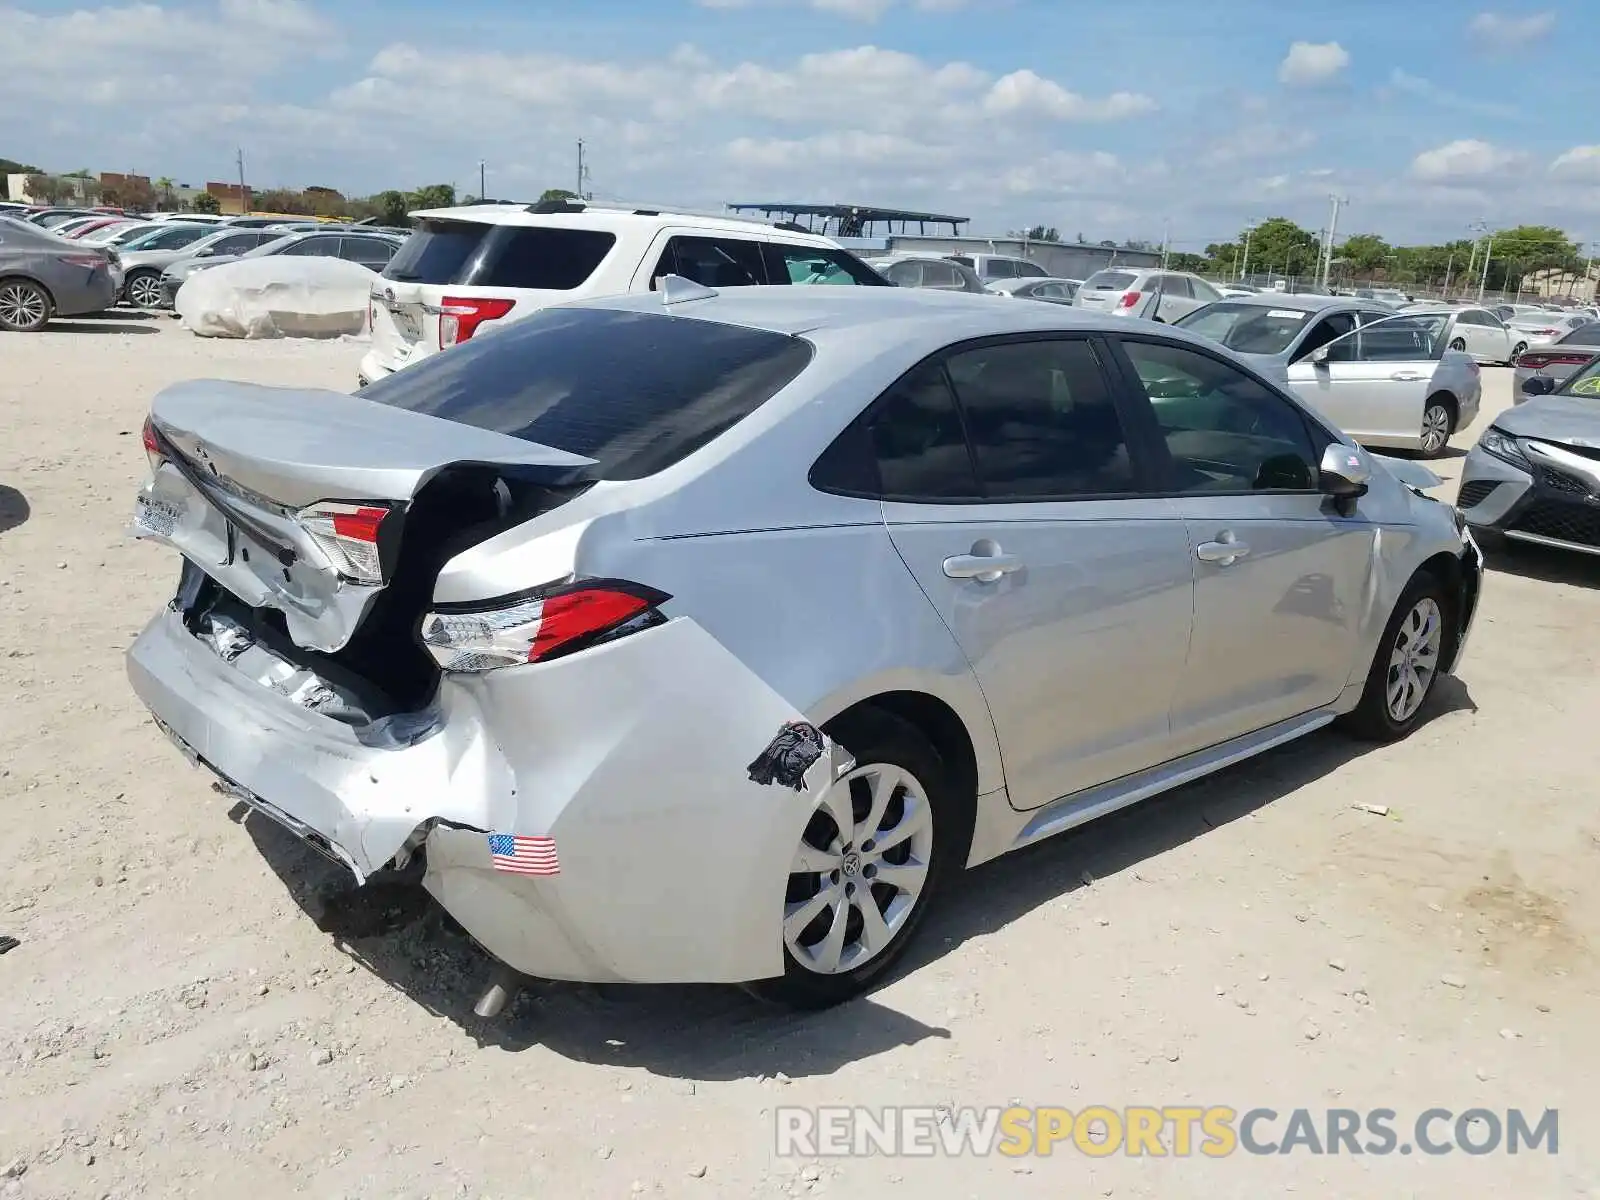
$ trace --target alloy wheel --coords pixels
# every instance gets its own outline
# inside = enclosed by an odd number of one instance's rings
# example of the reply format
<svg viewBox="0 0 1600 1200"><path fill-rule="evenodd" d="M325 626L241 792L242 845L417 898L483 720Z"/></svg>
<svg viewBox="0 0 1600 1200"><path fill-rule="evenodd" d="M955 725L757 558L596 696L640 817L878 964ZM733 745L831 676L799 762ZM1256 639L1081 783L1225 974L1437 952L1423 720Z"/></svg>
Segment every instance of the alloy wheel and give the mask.
<svg viewBox="0 0 1600 1200"><path fill-rule="evenodd" d="M1390 718L1402 724L1415 714L1426 698L1438 669L1443 632L1443 618L1439 605L1432 597L1422 596L1401 623L1393 644L1386 680L1386 705Z"/></svg>
<svg viewBox="0 0 1600 1200"><path fill-rule="evenodd" d="M134 277L127 283L127 291L129 299L137 308L154 308L159 306L162 296L162 288L158 276L142 274Z"/></svg>
<svg viewBox="0 0 1600 1200"><path fill-rule="evenodd" d="M854 970L881 955L904 928L923 896L933 855L934 821L925 788L910 772L892 763L860 764L833 785L804 831L789 874L783 925L784 944L797 964L816 975L837 975Z"/></svg>
<svg viewBox="0 0 1600 1200"><path fill-rule="evenodd" d="M1449 345L1449 349L1457 351L1466 351L1466 344L1464 339L1456 338Z"/></svg>
<svg viewBox="0 0 1600 1200"><path fill-rule="evenodd" d="M1442 451L1448 440L1450 432L1450 415L1448 409L1442 405L1434 404L1428 406L1424 413L1421 434L1422 451L1429 456L1435 455Z"/></svg>
<svg viewBox="0 0 1600 1200"><path fill-rule="evenodd" d="M0 285L0 323L12 329L29 330L42 326L48 313L48 301L43 291L34 284L24 281L13 281Z"/></svg>

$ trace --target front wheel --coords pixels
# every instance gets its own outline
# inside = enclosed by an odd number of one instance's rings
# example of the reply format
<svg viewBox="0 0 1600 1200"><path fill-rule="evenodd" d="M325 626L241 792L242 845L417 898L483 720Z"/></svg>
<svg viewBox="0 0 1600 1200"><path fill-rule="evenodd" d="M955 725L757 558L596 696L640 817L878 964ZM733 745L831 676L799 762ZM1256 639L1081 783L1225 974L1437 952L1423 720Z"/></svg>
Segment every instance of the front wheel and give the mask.
<svg viewBox="0 0 1600 1200"><path fill-rule="evenodd" d="M140 309L152 309L160 306L162 299L162 287L159 274L149 271L136 271L128 276L124 286L124 294L130 304Z"/></svg>
<svg viewBox="0 0 1600 1200"><path fill-rule="evenodd" d="M913 726L887 713L868 711L850 715L835 736L856 759L856 766L832 786L804 829L786 879L783 924L785 975L753 985L757 994L798 1008L828 1008L862 993L883 976L906 950L943 878L964 851L959 799L941 757Z"/></svg>
<svg viewBox="0 0 1600 1200"><path fill-rule="evenodd" d="M1343 718L1344 727L1357 736L1387 743L1405 737L1419 724L1427 699L1431 695L1451 632L1447 623L1450 607L1442 583L1432 574L1419 574L1402 595L1381 638L1358 706Z"/></svg>
<svg viewBox="0 0 1600 1200"><path fill-rule="evenodd" d="M1452 340L1449 344L1449 349L1457 351L1466 351L1466 344L1464 339L1458 337Z"/></svg>
<svg viewBox="0 0 1600 1200"><path fill-rule="evenodd" d="M1512 349L1510 362L1513 366L1516 361L1528 348L1526 342L1518 342Z"/></svg>
<svg viewBox="0 0 1600 1200"><path fill-rule="evenodd" d="M51 298L44 288L30 280L22 279L0 280L0 330L15 332L38 332L48 324L52 310Z"/></svg>
<svg viewBox="0 0 1600 1200"><path fill-rule="evenodd" d="M1454 421L1454 414L1450 403L1441 397L1430 397L1426 403L1420 431L1420 449L1422 457L1433 460L1443 454L1448 444Z"/></svg>

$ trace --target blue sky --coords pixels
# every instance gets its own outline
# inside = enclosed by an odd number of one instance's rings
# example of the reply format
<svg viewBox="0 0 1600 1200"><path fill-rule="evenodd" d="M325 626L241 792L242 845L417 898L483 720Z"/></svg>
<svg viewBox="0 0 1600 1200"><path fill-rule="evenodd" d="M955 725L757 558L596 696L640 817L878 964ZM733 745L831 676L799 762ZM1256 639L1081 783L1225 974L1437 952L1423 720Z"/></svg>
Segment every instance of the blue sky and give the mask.
<svg viewBox="0 0 1600 1200"><path fill-rule="evenodd" d="M1247 219L1284 214L1315 230L1326 218L1330 193L1350 199L1340 227L1410 241L1461 237L1470 221L1557 223L1581 241L1600 236L1600 77L1565 48L1600 46L1600 5L1581 0L1488 9L1453 0L1219 0L1211 5L1142 0L593 0L583 5L504 0L337 0L0 0L0 154L57 169L131 170L193 182L234 177L234 150L242 145L252 186L323 184L356 193L444 180L475 191L479 158L487 160L491 194L519 196L573 183L576 138L587 139L595 194L711 207L743 198L891 203L972 216L975 232L1042 223L1091 237L1170 237L1180 249L1231 238Z"/></svg>

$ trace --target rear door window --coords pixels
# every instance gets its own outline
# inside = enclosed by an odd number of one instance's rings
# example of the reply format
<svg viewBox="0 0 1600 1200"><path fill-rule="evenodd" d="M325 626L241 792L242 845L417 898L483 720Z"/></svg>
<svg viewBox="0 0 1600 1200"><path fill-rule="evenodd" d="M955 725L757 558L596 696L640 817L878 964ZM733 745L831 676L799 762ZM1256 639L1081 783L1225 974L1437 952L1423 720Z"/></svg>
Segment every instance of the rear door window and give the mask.
<svg viewBox="0 0 1600 1200"><path fill-rule="evenodd" d="M823 247L811 247L778 243L766 243L763 248L766 259L766 276L771 283L801 285L853 285L882 286L885 280L864 263L845 252Z"/></svg>
<svg viewBox="0 0 1600 1200"><path fill-rule="evenodd" d="M606 480L639 479L670 467L748 417L797 377L812 360L812 346L802 338L724 323L613 309L554 307L509 324L493 336L474 339L368 385L357 394L371 400L527 440L598 460L597 473Z"/></svg>
<svg viewBox="0 0 1600 1200"><path fill-rule="evenodd" d="M674 236L669 241L653 274L652 289L656 288L664 274L675 274L707 287L717 288L762 285L768 281L760 243L732 238L710 238Z"/></svg>
<svg viewBox="0 0 1600 1200"><path fill-rule="evenodd" d="M295 242L282 250L281 254L285 256L335 257L339 255L340 239L336 237L315 236L305 238Z"/></svg>
<svg viewBox="0 0 1600 1200"><path fill-rule="evenodd" d="M358 263L380 272L396 251L395 244L379 238L355 236L341 238L338 253L340 258Z"/></svg>
<svg viewBox="0 0 1600 1200"><path fill-rule="evenodd" d="M260 235L254 233L241 233L220 238L210 249L213 256L241 254L253 248L261 242Z"/></svg>
<svg viewBox="0 0 1600 1200"><path fill-rule="evenodd" d="M1004 259L989 259L984 262L983 279L998 279L1013 278L1017 276L1016 264Z"/></svg>
<svg viewBox="0 0 1600 1200"><path fill-rule="evenodd" d="M1049 273L1036 263L1020 262L1014 264L1016 277L1037 278L1045 278Z"/></svg>

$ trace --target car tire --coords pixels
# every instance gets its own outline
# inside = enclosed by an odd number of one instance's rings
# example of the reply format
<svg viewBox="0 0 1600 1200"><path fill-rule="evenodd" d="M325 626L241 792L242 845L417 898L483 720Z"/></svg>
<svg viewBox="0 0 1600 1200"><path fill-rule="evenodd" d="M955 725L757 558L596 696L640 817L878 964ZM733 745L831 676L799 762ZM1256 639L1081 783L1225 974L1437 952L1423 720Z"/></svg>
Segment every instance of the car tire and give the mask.
<svg viewBox="0 0 1600 1200"><path fill-rule="evenodd" d="M1511 356L1508 365L1514 365L1516 361L1528 348L1526 342L1518 342L1512 349Z"/></svg>
<svg viewBox="0 0 1600 1200"><path fill-rule="evenodd" d="M776 932L783 942L784 975L749 985L756 996L789 1007L812 1010L828 1008L858 996L883 979L909 947L944 878L964 861L971 822L953 777L936 750L913 725L889 713L865 707L849 714L828 731L856 760L855 768L834 785L833 798L849 804L854 829L842 838L828 798L814 812L796 856L823 846L847 847L849 852L833 856L824 851L819 864L836 859L841 865L830 873L805 871L790 873L785 882L785 928ZM907 835L885 851L878 851L861 823L872 819L872 784L897 777L904 781L895 784L880 811L875 832L900 830ZM868 948L862 913L866 903L879 913L879 931L892 930L880 948ZM898 868L907 881L917 880L916 866L926 866L915 894L885 882L879 871ZM842 920L837 963L832 971L818 964L828 958L836 925ZM816 911L806 924L789 927L810 905ZM856 966L840 969L850 956L866 954ZM818 906L811 903L826 893L837 897Z"/></svg>
<svg viewBox="0 0 1600 1200"><path fill-rule="evenodd" d="M1429 397L1425 403L1419 438L1419 453L1422 458L1431 460L1441 457L1448 448L1450 435L1455 431L1457 414L1454 402L1448 395L1441 393Z"/></svg>
<svg viewBox="0 0 1600 1200"><path fill-rule="evenodd" d="M1391 742L1404 738L1420 724L1437 681L1440 663L1447 661L1457 633L1454 626L1455 615L1443 582L1426 570L1415 576L1402 594L1379 641L1359 704L1339 722L1348 733L1365 740ZM1432 666L1424 679L1416 679L1416 666L1431 660ZM1420 685L1420 696L1406 684ZM1420 653L1419 643L1432 643Z"/></svg>
<svg viewBox="0 0 1600 1200"><path fill-rule="evenodd" d="M0 331L29 333L43 330L53 315L53 301L47 290L41 285L31 280L18 277L0 279Z"/></svg>
<svg viewBox="0 0 1600 1200"><path fill-rule="evenodd" d="M162 290L159 272L147 270L136 270L128 275L124 283L123 294L128 303L134 307L144 309L154 309L160 306L162 298Z"/></svg>
<svg viewBox="0 0 1600 1200"><path fill-rule="evenodd" d="M1449 349L1456 351L1466 351L1466 344L1464 339L1458 337L1449 342Z"/></svg>

